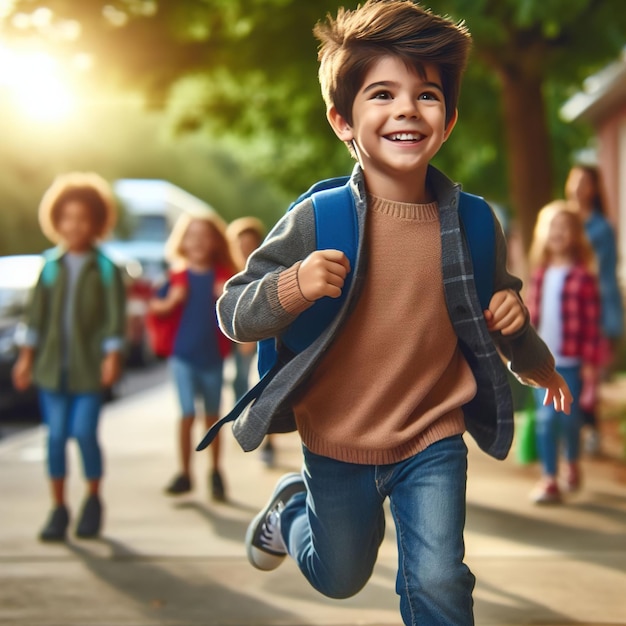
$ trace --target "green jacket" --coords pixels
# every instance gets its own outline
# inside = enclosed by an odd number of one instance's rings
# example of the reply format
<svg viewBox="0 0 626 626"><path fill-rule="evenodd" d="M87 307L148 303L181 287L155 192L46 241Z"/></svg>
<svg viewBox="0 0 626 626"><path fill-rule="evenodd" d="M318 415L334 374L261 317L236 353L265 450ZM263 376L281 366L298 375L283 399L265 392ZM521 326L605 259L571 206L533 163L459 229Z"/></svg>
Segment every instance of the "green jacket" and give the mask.
<svg viewBox="0 0 626 626"><path fill-rule="evenodd" d="M69 348L66 390L74 393L91 392L101 389L101 365L105 352L105 343L122 346L125 334L125 289L120 270L112 263L111 279L105 284L94 250L81 270L76 287L71 337L68 344ZM59 390L61 386L63 340L61 334L67 277L66 270L61 260L64 253L60 249L57 253L58 272L52 284L46 284L41 274L35 288L26 318L26 342L35 348L33 379L36 385L49 390Z"/></svg>

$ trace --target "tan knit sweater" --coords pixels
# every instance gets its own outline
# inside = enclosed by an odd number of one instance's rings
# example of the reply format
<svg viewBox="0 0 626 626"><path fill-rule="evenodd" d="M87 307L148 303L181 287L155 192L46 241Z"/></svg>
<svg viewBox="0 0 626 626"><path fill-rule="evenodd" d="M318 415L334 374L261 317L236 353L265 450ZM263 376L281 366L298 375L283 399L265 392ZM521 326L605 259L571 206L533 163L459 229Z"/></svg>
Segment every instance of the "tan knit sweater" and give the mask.
<svg viewBox="0 0 626 626"><path fill-rule="evenodd" d="M369 216L366 237L369 259L366 283L352 314L322 359L294 406L297 426L304 444L315 453L346 462L368 464L389 464L408 458L438 440L465 431L461 407L475 395L476 385L470 369L461 353L446 307L442 280L440 233L437 204L405 204L369 197ZM295 311L308 306L294 292L295 267L286 271L279 282L279 296L285 307Z"/></svg>

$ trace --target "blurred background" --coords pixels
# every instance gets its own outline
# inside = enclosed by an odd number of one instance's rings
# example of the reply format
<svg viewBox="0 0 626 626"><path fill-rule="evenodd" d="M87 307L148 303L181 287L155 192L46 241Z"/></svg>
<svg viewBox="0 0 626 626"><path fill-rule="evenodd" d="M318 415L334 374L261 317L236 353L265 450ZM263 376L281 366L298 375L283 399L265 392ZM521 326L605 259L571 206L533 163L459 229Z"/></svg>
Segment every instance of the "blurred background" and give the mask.
<svg viewBox="0 0 626 626"><path fill-rule="evenodd" d="M70 170L95 170L115 185L123 216L109 249L128 274L131 308L141 317L142 279L155 280L160 270L159 250L168 230L168 211L192 203L209 203L228 221L243 215L256 215L270 228L291 200L318 179L350 172L353 163L328 126L317 80L316 42L310 31L317 20L355 2L275 0L0 0L0 256L34 254L49 246L37 226L37 205L55 175ZM468 190L493 201L515 243L511 248L521 275L537 211L552 198L562 196L565 177L574 159L599 163L607 188L608 209L622 249L626 239L626 179L626 4L621 0L433 0L427 3L434 11L467 22L475 43L461 93L459 124L434 162ZM150 362L138 330L130 325L135 360ZM16 302L15 285L3 301Z"/></svg>
<svg viewBox="0 0 626 626"><path fill-rule="evenodd" d="M271 224L282 212L286 201L320 178L351 170L351 160L326 123L317 79L316 42L310 32L316 21L346 2L325 0L306 2L294 0L73 0L1 0L0 5L0 216L0 253L37 252L45 245L35 221L37 202L55 174L71 169L96 170L112 181L121 178L165 179L214 206L228 220L252 212ZM584 82L608 66L621 63L626 39L626 5L619 0L431 0L432 10L465 21L474 36L474 48L460 100L460 122L436 162L470 191L477 191L504 207L506 215L518 218L526 244L538 208L562 192L565 174L577 152L590 148L597 153L600 119L577 105L563 114L565 105L580 92L593 88ZM622 79L621 112L626 106ZM605 118L621 110L614 105Z"/></svg>

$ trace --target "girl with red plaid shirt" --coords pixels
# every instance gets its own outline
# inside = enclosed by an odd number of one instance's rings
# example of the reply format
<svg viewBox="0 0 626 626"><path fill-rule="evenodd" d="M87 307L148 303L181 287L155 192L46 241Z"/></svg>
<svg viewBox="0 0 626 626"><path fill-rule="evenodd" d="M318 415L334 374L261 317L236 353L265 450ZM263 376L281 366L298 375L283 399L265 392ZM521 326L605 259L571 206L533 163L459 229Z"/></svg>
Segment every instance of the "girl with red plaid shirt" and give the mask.
<svg viewBox="0 0 626 626"><path fill-rule="evenodd" d="M535 503L555 503L561 501L561 490L557 481L559 449L562 443L566 464L564 487L568 492L579 489L581 481L579 463L581 422L580 405L587 397L595 393L600 355L600 303L593 251L584 231L584 226L575 206L564 200L557 200L544 207L539 213L530 254L533 271L527 303L532 323L555 357L557 370L567 382L574 398L570 415L555 411L552 406L543 406L543 393L536 394L537 420L537 445L543 472L543 478L530 495Z"/></svg>

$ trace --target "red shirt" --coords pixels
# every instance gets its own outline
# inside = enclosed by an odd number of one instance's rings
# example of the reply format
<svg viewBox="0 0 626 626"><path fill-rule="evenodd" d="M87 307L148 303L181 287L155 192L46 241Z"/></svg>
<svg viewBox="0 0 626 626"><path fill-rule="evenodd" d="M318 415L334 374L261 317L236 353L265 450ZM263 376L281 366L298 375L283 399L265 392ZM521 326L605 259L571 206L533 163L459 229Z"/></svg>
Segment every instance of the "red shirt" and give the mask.
<svg viewBox="0 0 626 626"><path fill-rule="evenodd" d="M600 343L600 301L597 280L595 275L581 265L575 265L567 274L561 295L562 334L561 355L580 358L583 362L597 365L601 362ZM531 280L529 293L526 304L529 310L531 323L537 328L539 326L543 283L546 267L541 267L534 272Z"/></svg>

